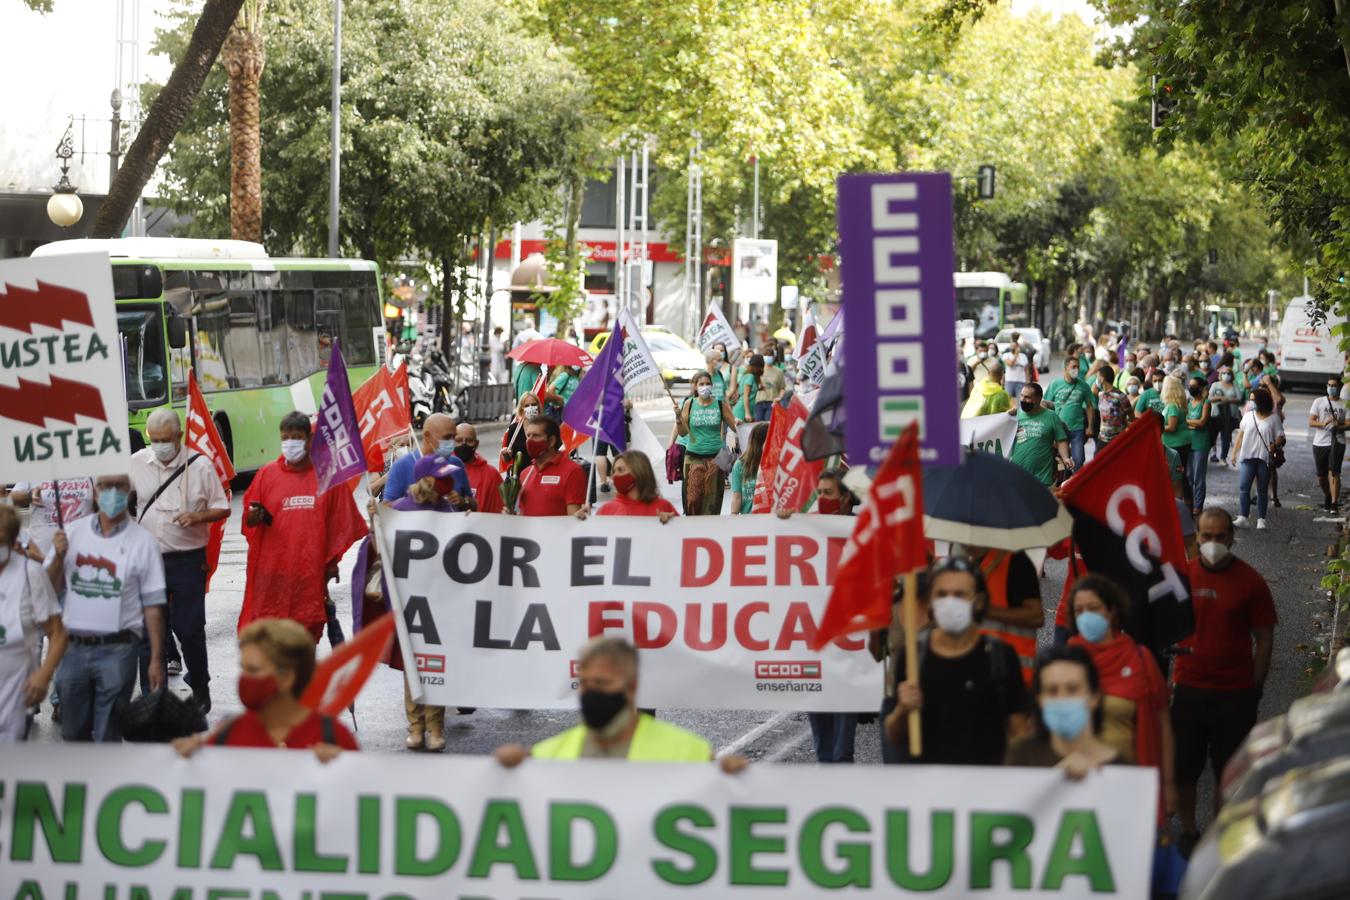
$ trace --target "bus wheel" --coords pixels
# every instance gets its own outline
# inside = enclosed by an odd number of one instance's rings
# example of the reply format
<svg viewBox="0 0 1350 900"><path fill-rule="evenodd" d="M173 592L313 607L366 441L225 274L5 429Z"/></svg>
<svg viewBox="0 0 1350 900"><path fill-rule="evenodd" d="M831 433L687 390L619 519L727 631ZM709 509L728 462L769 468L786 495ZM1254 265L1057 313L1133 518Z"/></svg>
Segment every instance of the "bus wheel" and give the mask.
<svg viewBox="0 0 1350 900"><path fill-rule="evenodd" d="M232 433L228 418L223 414L218 413L213 418L214 425L224 444L226 452L231 461L232 466L234 459Z"/></svg>

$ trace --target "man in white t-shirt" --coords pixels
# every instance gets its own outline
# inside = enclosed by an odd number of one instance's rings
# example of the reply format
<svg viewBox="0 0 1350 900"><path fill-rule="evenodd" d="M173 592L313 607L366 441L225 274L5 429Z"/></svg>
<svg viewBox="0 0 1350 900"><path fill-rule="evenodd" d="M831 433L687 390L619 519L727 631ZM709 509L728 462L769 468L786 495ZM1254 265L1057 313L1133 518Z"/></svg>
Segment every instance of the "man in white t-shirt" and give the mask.
<svg viewBox="0 0 1350 900"><path fill-rule="evenodd" d="M1011 343L1003 355L1003 360L1005 368L1005 388L1008 392L1010 397L1019 397L1022 386L1027 382L1028 375L1029 357L1022 344L1019 332L1014 332L1010 335Z"/></svg>
<svg viewBox="0 0 1350 900"><path fill-rule="evenodd" d="M1311 404L1309 424L1312 431L1313 452L1319 484L1324 494L1324 509L1334 514L1339 504L1342 465L1346 449L1347 408L1341 400L1341 380L1334 376L1327 381L1326 395L1318 398Z"/></svg>
<svg viewBox="0 0 1350 900"><path fill-rule="evenodd" d="M60 523L56 512L57 502L57 482L20 482L15 484L11 492L11 499L16 507L31 509L29 528L29 537L50 560L53 536L63 523L68 527L75 521L90 515L94 511L93 480L88 478L59 479L61 518Z"/></svg>
<svg viewBox="0 0 1350 900"><path fill-rule="evenodd" d="M67 646L67 638L55 592L40 562L27 557L19 540L20 524L18 513L11 506L0 506L0 743L24 740L29 724L27 710L44 697ZM50 644L46 657L39 665L41 638L45 634Z"/></svg>
<svg viewBox="0 0 1350 900"><path fill-rule="evenodd" d="M100 476L94 485L98 514L80 520L54 536L54 547L64 563L64 621L71 643L56 677L62 704L62 736L65 741L121 742L121 728L111 713L116 701L129 699L136 680L139 643L147 635L151 646L147 689L158 691L165 683L162 649L165 621L166 591L163 564L155 537L128 517L131 482L127 475Z"/></svg>

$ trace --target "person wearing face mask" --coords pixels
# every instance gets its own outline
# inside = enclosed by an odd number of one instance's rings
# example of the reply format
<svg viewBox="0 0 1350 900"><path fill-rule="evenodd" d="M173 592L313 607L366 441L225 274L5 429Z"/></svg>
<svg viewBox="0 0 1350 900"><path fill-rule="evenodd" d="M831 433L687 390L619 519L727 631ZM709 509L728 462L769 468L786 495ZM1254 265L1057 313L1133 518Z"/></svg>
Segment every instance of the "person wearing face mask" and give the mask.
<svg viewBox="0 0 1350 900"><path fill-rule="evenodd" d="M1192 491L1192 513L1197 517L1204 506L1207 494L1207 470L1213 434L1210 405L1206 397L1207 385L1203 379L1194 376L1188 383L1189 398L1186 409L1185 419L1191 442L1189 458L1187 462L1187 479Z"/></svg>
<svg viewBox="0 0 1350 900"><path fill-rule="evenodd" d="M1027 692L1014 651L997 638L980 632L979 625L988 603L983 575L974 563L963 557L950 557L934 564L927 572L919 610L920 621L930 617L935 627L919 635L918 682L902 680L907 669L903 642L896 651L891 665L898 681L896 706L884 715L883 732L892 752L898 752L901 762L956 765L1001 765L1009 736L1024 733L1027 726ZM909 713L919 710L922 732L922 755L917 760L908 756Z"/></svg>
<svg viewBox="0 0 1350 900"><path fill-rule="evenodd" d="M56 676L62 706L61 733L66 742L121 742L120 722L111 714L116 702L129 700L137 675L138 648L143 637L149 637L148 689L153 692L163 688L166 678L162 654L166 590L162 557L154 537L129 516L130 478L107 474L96 479L95 490L98 514L79 520L52 538L56 556L62 563L64 594L63 623L69 635L69 644Z"/></svg>
<svg viewBox="0 0 1350 900"><path fill-rule="evenodd" d="M413 480L413 467L420 456L437 455L446 459L452 458L454 453L456 424L448 414L434 413L427 417L422 427L422 434L418 453L401 456L390 466L381 495L382 502L390 504L405 496Z"/></svg>
<svg viewBox="0 0 1350 900"><path fill-rule="evenodd" d="M1172 720L1175 735L1179 814L1187 834L1196 834L1196 785L1208 760L1216 781L1258 718L1258 705L1269 669L1278 616L1268 584L1256 569L1233 555L1234 527L1230 514L1220 507L1206 508L1196 525L1200 554L1188 567L1196 630L1179 644L1190 652L1176 658L1173 674ZM1217 814L1222 792L1214 791L1214 810Z"/></svg>
<svg viewBox="0 0 1350 900"><path fill-rule="evenodd" d="M1071 612L1069 645L1086 651L1100 676L1102 701L1101 740L1115 748L1122 762L1159 768L1163 797L1162 811L1170 815L1176 808L1174 750L1168 685L1153 655L1120 629L1129 599L1116 583L1100 575L1085 575L1072 584L1069 599Z"/></svg>
<svg viewBox="0 0 1350 900"><path fill-rule="evenodd" d="M1324 494L1323 508L1329 513L1335 514L1338 510L1340 493L1342 465L1345 453L1345 431L1350 425L1345 404L1341 400L1341 380L1334 376L1327 381L1325 396L1314 399L1310 409L1309 426L1313 431L1313 454L1319 484Z"/></svg>
<svg viewBox="0 0 1350 900"><path fill-rule="evenodd" d="M1103 365L1097 373L1098 387L1096 398L1097 418L1097 428L1095 439L1099 451L1126 428L1133 419L1133 407L1128 395L1115 386L1117 380L1113 371L1109 365ZM1137 380L1134 384L1137 390Z"/></svg>
<svg viewBox="0 0 1350 900"><path fill-rule="evenodd" d="M67 646L68 639L55 591L40 561L29 558L24 552L19 540L21 525L18 513L12 506L0 505L0 664L0 743L22 741L27 735L29 725L28 708L38 704L47 693ZM45 636L48 642L47 652L39 665L41 640Z"/></svg>
<svg viewBox="0 0 1350 900"><path fill-rule="evenodd" d="M657 516L663 525L679 513L672 504L661 496L650 460L643 451L630 450L618 455L614 462L612 480L615 491L615 497L597 508L597 516ZM584 518L585 509L576 514Z"/></svg>
<svg viewBox="0 0 1350 900"><path fill-rule="evenodd" d="M852 491L844 484L844 470L836 468L822 470L817 483L817 499L816 512L821 514L850 516L855 514L856 498Z"/></svg>
<svg viewBox="0 0 1350 900"><path fill-rule="evenodd" d="M1067 431L1070 455L1076 469L1084 465L1086 435L1095 428L1094 416L1095 412L1092 390L1081 376L1078 360L1070 356L1065 362L1063 377L1053 381L1044 394L1044 405L1055 412Z"/></svg>
<svg viewBox="0 0 1350 900"><path fill-rule="evenodd" d="M157 409L146 419L150 446L134 453L131 459L130 476L138 511L137 522L154 536L162 554L165 577L169 631L165 636L166 655L170 656L175 634L182 649L182 656L187 665L186 681L203 713L211 709L207 652L205 599L208 573L206 547L209 541L211 523L228 518L231 509L213 464L200 454L190 453L183 447L181 426L176 412L170 409ZM142 683L146 682L149 659L149 643L141 643Z"/></svg>
<svg viewBox="0 0 1350 900"><path fill-rule="evenodd" d="M579 465L567 457L561 446L561 431L557 421L546 416L537 416L525 426L526 450L532 462L520 475L521 484L517 507L518 514L528 516L550 516L573 515L585 504L587 496L587 477Z"/></svg>
<svg viewBox="0 0 1350 900"><path fill-rule="evenodd" d="M1092 661L1080 647L1049 648L1039 659L1034 676L1032 690L1035 701L1032 734L1015 739L1009 748L1005 762L1012 766L1061 768L1069 780L1079 781L1101 766L1123 762L1116 748L1097 737L1101 719L1102 698L1099 675Z"/></svg>
<svg viewBox="0 0 1350 900"><path fill-rule="evenodd" d="M1277 413L1273 396L1267 388L1257 388L1252 391L1252 409L1244 414L1239 423L1237 437L1230 459L1232 465L1241 467L1238 490L1240 514L1234 521L1239 526L1246 526L1250 519L1252 486L1256 487L1256 528L1263 531L1266 527L1266 517L1272 476L1275 466L1275 451L1284 445L1285 437L1282 421Z"/></svg>
<svg viewBox="0 0 1350 900"><path fill-rule="evenodd" d="M1028 471L1043 484L1050 486L1055 483L1056 467L1056 455L1062 468L1073 471L1074 463L1069 454L1068 433L1062 420L1052 411L1042 406L1042 394L1040 385L1033 383L1022 386L1019 409L1015 413L1017 420L1016 438L1010 460Z"/></svg>
<svg viewBox="0 0 1350 900"><path fill-rule="evenodd" d="M1152 373L1148 382L1150 386L1141 393L1135 403L1135 412L1137 416L1150 410L1162 417L1165 406L1161 398L1162 391L1166 376L1163 371L1155 369Z"/></svg>
<svg viewBox="0 0 1350 900"><path fill-rule="evenodd" d="M473 497L479 512L490 513L502 513L504 506L500 491L502 480L498 471L478 452L479 440L476 429L471 423L461 423L456 427L454 441L454 456L462 463L469 480Z"/></svg>
<svg viewBox="0 0 1350 900"><path fill-rule="evenodd" d="M683 466L683 515L720 515L726 478L716 461L724 446L724 436L728 429L735 430L737 418L726 401L718 401L713 393L707 372L698 372L691 381L692 394L683 403L676 421L677 431L687 440Z"/></svg>
<svg viewBox="0 0 1350 900"><path fill-rule="evenodd" d="M349 730L334 718L321 715L298 702L315 670L315 642L305 629L292 620L267 618L253 622L240 632L238 640L240 663L238 695L245 712L223 722L213 732L174 740L171 744L181 756L190 757L204 745L217 746L311 750L321 762L331 761L343 750L358 751L358 744Z"/></svg>
<svg viewBox="0 0 1350 900"><path fill-rule="evenodd" d="M735 399L732 410L737 425L754 421L754 402L759 390L765 367L764 357L759 354L751 354L748 359L737 380Z"/></svg>
<svg viewBox="0 0 1350 900"><path fill-rule="evenodd" d="M58 481L14 483L8 497L15 508L31 510L27 529L29 541L40 549L50 565L53 536L61 528L70 526L76 521L96 512L93 478L63 478Z"/></svg>
<svg viewBox="0 0 1350 900"><path fill-rule="evenodd" d="M514 418L509 428L502 435L502 447L499 454L499 471L505 472L512 462L524 454L524 464L531 462L526 446L525 429L527 424L542 415L542 406L537 396L533 392L528 392L518 400Z"/></svg>
<svg viewBox="0 0 1350 900"><path fill-rule="evenodd" d="M501 746L493 754L504 767L513 768L529 757L562 760L589 759L620 759L637 762L711 762L714 758L711 744L699 735L639 711L636 700L638 689L638 654L631 644L620 638L602 636L591 639L579 652L576 665L581 723L528 749L514 744ZM728 756L719 761L724 772L742 771L746 764L744 757Z"/></svg>
<svg viewBox="0 0 1350 900"><path fill-rule="evenodd" d="M308 415L291 411L279 423L282 457L261 467L242 499L245 511L242 530L248 546L245 592L238 622L239 629L261 618L290 618L306 627L317 643L326 625L327 583L337 576L338 562L344 553L368 531L349 490L336 489L318 493L317 477L308 455L312 432Z"/></svg>
<svg viewBox="0 0 1350 900"><path fill-rule="evenodd" d="M1216 425L1214 430L1216 438L1211 449L1210 462L1225 466L1231 448L1232 434L1241 412L1241 395L1236 385L1231 365L1231 359L1225 354L1224 362L1217 371L1217 379L1209 386L1210 418Z"/></svg>

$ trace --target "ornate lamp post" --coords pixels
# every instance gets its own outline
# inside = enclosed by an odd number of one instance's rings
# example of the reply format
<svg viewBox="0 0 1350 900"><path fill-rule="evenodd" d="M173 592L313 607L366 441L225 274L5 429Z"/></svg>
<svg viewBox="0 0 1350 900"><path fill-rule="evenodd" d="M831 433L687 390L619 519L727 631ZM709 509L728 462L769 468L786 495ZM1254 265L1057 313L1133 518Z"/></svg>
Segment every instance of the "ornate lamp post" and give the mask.
<svg viewBox="0 0 1350 900"><path fill-rule="evenodd" d="M61 177L58 183L53 189L54 193L48 200L47 211L50 221L62 228L68 228L79 222L83 213L83 204L77 193L77 188L71 184L68 178L69 161L73 156L73 128L69 125L56 150L56 156L61 162Z"/></svg>

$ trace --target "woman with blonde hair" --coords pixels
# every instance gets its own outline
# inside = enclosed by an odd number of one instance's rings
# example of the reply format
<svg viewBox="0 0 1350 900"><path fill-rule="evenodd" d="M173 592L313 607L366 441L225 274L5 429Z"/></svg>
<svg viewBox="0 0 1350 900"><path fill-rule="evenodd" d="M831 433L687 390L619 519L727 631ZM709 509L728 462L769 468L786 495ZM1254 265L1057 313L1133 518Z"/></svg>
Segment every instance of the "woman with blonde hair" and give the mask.
<svg viewBox="0 0 1350 900"><path fill-rule="evenodd" d="M220 724L213 732L175 740L172 745L183 756L189 756L206 744L239 747L296 749L311 749L322 762L330 761L343 749L359 750L354 736L333 717L323 716L298 702L315 670L315 642L306 627L290 619L264 618L252 622L239 633L240 667L238 693L245 712Z"/></svg>
<svg viewBox="0 0 1350 900"><path fill-rule="evenodd" d="M530 463L531 459L526 448L525 427L528 422L542 415L542 406L536 394L527 391L520 397L515 410L515 418L512 424L503 435L500 456L503 469L516 459L518 454L524 454L526 464Z"/></svg>
<svg viewBox="0 0 1350 900"><path fill-rule="evenodd" d="M1183 471L1190 473L1190 457L1192 450L1192 437L1187 425L1188 397L1182 378L1175 375L1169 375L1164 379L1160 397L1163 408L1163 444L1176 453ZM1193 508L1193 488L1188 475L1185 487L1185 498L1188 510Z"/></svg>

